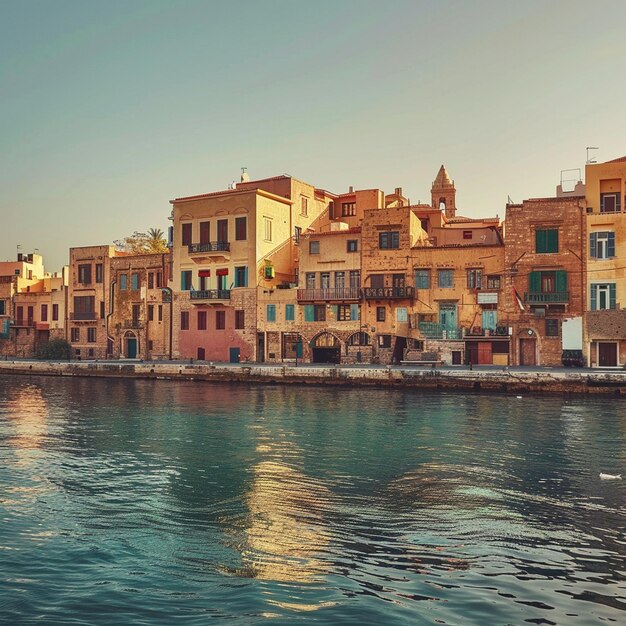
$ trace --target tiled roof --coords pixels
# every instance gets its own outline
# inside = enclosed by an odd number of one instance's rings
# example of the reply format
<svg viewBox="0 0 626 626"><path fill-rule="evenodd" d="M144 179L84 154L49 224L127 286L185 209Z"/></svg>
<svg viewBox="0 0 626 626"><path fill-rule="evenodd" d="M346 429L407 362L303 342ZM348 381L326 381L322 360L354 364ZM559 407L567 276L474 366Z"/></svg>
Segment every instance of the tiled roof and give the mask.
<svg viewBox="0 0 626 626"><path fill-rule="evenodd" d="M613 163L622 162L626 162L626 156L624 156L622 157L605 162L607 163Z"/></svg>

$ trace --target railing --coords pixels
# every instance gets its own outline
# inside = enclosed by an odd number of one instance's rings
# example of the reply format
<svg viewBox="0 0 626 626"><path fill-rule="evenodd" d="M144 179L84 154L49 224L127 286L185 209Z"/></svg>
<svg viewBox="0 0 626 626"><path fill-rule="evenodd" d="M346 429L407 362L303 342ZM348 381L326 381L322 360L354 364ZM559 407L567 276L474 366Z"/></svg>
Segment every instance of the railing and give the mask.
<svg viewBox="0 0 626 626"><path fill-rule="evenodd" d="M230 252L230 242L217 241L215 242L191 244L188 245L188 253L191 254L197 253L218 252Z"/></svg>
<svg viewBox="0 0 626 626"><path fill-rule="evenodd" d="M413 299L415 291L414 287L408 286L403 287L382 287L378 288L370 287L363 288L363 297L366 299Z"/></svg>
<svg viewBox="0 0 626 626"><path fill-rule="evenodd" d="M529 293L525 293L525 301L531 303L564 303L569 301L569 292L531 292Z"/></svg>
<svg viewBox="0 0 626 626"><path fill-rule="evenodd" d="M139 329L143 328L144 325L142 321L136 320L133 320L129 321L124 321L123 326L123 328L128 329Z"/></svg>
<svg viewBox="0 0 626 626"><path fill-rule="evenodd" d="M98 319L95 311L89 311L85 312L72 312L70 315L70 320L75 321L89 321Z"/></svg>
<svg viewBox="0 0 626 626"><path fill-rule="evenodd" d="M230 299L230 290L201 290L199 291L190 291L190 300L225 300Z"/></svg>
<svg viewBox="0 0 626 626"><path fill-rule="evenodd" d="M360 300L360 288L331 288L327 289L297 289L297 301L332 301L355 300Z"/></svg>
<svg viewBox="0 0 626 626"><path fill-rule="evenodd" d="M34 327L35 325L35 321L31 318L26 319L20 318L18 318L14 320L12 325L16 327Z"/></svg>
<svg viewBox="0 0 626 626"><path fill-rule="evenodd" d="M433 322L419 322L419 330L423 337L430 339L445 339L456 340L462 338L462 329L458 328L446 328L441 324Z"/></svg>

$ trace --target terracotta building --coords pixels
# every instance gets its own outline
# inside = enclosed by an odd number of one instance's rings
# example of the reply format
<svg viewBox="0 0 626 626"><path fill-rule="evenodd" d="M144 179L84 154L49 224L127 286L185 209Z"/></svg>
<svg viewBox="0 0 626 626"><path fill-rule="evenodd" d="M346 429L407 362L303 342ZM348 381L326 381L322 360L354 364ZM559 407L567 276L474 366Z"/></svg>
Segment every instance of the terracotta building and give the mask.
<svg viewBox="0 0 626 626"><path fill-rule="evenodd" d="M626 195L626 156L608 162L586 165L586 223L587 235L585 239L586 277L585 291L586 307L585 341L587 364L591 366L617 367L626 364Z"/></svg>

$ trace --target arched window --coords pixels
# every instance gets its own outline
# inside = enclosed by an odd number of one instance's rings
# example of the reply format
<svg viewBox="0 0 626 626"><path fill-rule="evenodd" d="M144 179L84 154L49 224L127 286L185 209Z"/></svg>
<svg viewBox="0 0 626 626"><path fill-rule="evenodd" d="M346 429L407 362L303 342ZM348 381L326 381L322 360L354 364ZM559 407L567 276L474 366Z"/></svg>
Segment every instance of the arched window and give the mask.
<svg viewBox="0 0 626 626"><path fill-rule="evenodd" d="M439 209L444 212L445 212L446 208L446 202L445 198L440 198L439 203Z"/></svg>
<svg viewBox="0 0 626 626"><path fill-rule="evenodd" d="M335 336L325 331L313 339L312 343L313 347L320 348L331 348L338 347L339 341Z"/></svg>
<svg viewBox="0 0 626 626"><path fill-rule="evenodd" d="M348 345L353 346L370 346L371 342L369 334L365 332L358 332L351 335L348 339Z"/></svg>

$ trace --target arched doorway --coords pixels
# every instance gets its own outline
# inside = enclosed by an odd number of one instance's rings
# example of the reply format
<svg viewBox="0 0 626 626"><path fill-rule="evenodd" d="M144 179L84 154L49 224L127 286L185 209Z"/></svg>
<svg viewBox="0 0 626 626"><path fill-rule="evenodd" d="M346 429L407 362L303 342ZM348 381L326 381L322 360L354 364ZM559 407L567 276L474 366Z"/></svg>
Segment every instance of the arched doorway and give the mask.
<svg viewBox="0 0 626 626"><path fill-rule="evenodd" d="M124 336L124 354L126 358L133 359L137 358L138 352L138 343L136 335L132 331L127 331Z"/></svg>
<svg viewBox="0 0 626 626"><path fill-rule="evenodd" d="M323 332L313 339L311 343L313 363L340 363L340 342L335 336L327 332Z"/></svg>

